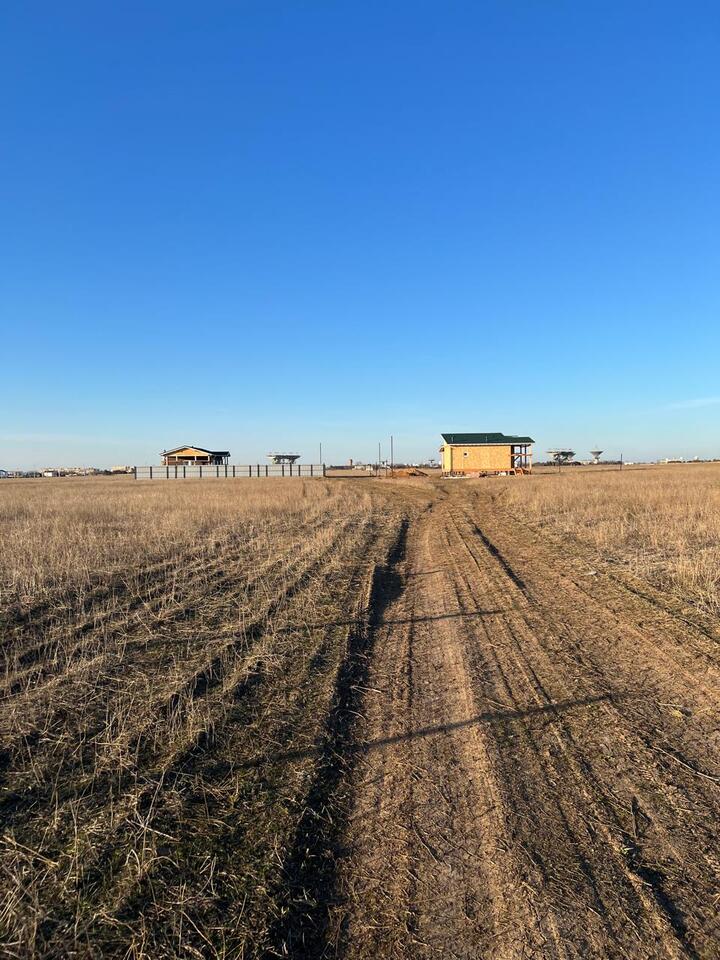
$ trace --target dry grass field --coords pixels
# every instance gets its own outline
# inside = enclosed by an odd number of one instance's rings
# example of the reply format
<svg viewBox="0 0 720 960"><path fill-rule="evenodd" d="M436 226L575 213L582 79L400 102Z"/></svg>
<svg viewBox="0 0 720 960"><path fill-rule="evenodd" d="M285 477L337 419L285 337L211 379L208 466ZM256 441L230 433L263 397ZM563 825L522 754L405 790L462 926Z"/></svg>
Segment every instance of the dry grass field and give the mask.
<svg viewBox="0 0 720 960"><path fill-rule="evenodd" d="M0 706L2 859L3 876L0 921L4 956L168 956L241 955L248 942L257 953L283 908L278 882L321 760L311 752L330 734L324 728L352 631L360 628L375 566L383 563L401 521L393 508L379 508L366 492L321 482L283 481L157 484L85 479L10 483L0 488L2 669ZM292 763L274 761L290 744L299 754Z"/></svg>
<svg viewBox="0 0 720 960"><path fill-rule="evenodd" d="M720 463L626 468L566 469L559 475L555 472L535 475L522 484L506 485L503 504L535 527L551 535L581 540L606 559L621 565L641 577L716 616L720 616Z"/></svg>
<svg viewBox="0 0 720 960"><path fill-rule="evenodd" d="M720 871L720 632L719 615L720 468L689 466L480 480L285 480L136 483L126 478L4 482L0 484L0 664L0 955L17 958L403 958L701 958L719 956L717 912Z"/></svg>

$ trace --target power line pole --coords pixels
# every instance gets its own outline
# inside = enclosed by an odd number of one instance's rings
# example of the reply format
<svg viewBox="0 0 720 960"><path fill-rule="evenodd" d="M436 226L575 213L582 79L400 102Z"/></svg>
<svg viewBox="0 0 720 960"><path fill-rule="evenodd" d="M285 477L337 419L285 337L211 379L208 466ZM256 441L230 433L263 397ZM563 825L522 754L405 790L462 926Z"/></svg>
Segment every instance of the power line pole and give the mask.
<svg viewBox="0 0 720 960"><path fill-rule="evenodd" d="M393 434L390 437L390 473L391 477L394 476L394 457L393 438Z"/></svg>
<svg viewBox="0 0 720 960"><path fill-rule="evenodd" d="M319 463L321 464L323 463L322 454L322 442L320 442L319 447Z"/></svg>
<svg viewBox="0 0 720 960"><path fill-rule="evenodd" d="M380 475L381 463L381 444L382 443L378 442L378 456L377 469L377 473L378 477Z"/></svg>

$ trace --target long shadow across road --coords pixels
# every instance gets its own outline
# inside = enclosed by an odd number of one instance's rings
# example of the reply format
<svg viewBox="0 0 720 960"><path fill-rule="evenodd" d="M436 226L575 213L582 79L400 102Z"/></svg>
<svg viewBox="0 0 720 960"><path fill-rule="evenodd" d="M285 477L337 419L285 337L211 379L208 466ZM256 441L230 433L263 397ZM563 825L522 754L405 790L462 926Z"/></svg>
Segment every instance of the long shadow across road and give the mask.
<svg viewBox="0 0 720 960"><path fill-rule="evenodd" d="M374 619L374 625L376 629L380 627L424 623L454 619L463 619L478 618L494 616L509 612L509 608L498 608L477 611L450 613L438 615L407 618L389 619L379 616ZM349 626L361 627L364 622L362 618L344 620L334 620L314 623L292 624L283 627L275 632L295 632L300 628L313 630Z"/></svg>
<svg viewBox="0 0 720 960"><path fill-rule="evenodd" d="M487 711L464 720L423 727L403 734L348 745L346 749L349 754L362 755L374 750L402 742L450 732L467 727L484 723L488 724L510 722L516 720L544 714L560 714L570 710L603 702L611 701L618 697L608 693L595 696L531 706L521 710ZM240 769L257 767L269 761L274 762L293 761L322 755L322 747L314 747L308 749L284 752L272 755L266 755L239 765Z"/></svg>

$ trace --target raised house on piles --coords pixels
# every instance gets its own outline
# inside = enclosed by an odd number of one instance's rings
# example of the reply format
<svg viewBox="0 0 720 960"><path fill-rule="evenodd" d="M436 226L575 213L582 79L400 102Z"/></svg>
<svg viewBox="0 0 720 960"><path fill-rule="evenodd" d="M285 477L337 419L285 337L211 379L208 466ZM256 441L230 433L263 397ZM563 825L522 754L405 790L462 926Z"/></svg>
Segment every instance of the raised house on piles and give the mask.
<svg viewBox="0 0 720 960"><path fill-rule="evenodd" d="M190 445L183 445L178 447L162 451L161 455L163 464L168 466L177 465L224 465L228 463L230 455L229 451L214 451Z"/></svg>

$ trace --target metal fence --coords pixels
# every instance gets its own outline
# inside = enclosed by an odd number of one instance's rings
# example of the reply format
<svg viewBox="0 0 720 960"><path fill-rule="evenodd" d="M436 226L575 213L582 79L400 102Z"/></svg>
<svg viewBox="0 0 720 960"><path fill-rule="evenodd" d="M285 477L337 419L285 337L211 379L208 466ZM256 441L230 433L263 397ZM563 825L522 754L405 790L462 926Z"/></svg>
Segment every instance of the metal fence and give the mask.
<svg viewBox="0 0 720 960"><path fill-rule="evenodd" d="M133 471L136 480L167 480L200 479L252 478L293 477L312 477L317 478L325 476L325 464L291 464L280 464L218 465L202 465L136 466Z"/></svg>

